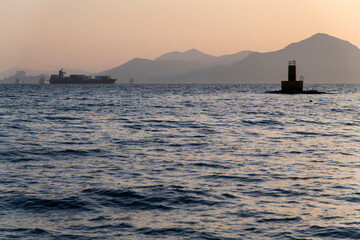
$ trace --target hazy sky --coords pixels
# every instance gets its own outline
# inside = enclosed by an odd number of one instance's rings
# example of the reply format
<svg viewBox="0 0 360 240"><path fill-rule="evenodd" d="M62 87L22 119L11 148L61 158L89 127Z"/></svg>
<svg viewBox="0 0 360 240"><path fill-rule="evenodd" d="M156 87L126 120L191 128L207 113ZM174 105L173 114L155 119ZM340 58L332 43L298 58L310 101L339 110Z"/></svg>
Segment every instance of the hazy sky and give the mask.
<svg viewBox="0 0 360 240"><path fill-rule="evenodd" d="M218 56L246 50L251 50L264 52L278 50L293 42L301 40L319 32L326 33L348 41L360 47L360 0L354 0L0 0L0 71L16 66L34 68L41 70L63 67L79 68L90 71L100 71L117 66L135 57L154 59L160 55L170 51L183 51L194 48L206 53Z"/></svg>

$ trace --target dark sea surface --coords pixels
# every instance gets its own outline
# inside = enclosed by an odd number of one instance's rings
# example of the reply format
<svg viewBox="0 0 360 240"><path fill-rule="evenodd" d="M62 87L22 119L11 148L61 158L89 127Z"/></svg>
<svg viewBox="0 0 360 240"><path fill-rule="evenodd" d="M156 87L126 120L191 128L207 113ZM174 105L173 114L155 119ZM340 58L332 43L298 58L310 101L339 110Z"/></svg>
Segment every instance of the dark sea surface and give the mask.
<svg viewBox="0 0 360 240"><path fill-rule="evenodd" d="M279 89L277 85L0 85L0 239L360 239L360 85L313 85L306 88L326 91L333 94L317 95L294 95L264 94L265 91Z"/></svg>

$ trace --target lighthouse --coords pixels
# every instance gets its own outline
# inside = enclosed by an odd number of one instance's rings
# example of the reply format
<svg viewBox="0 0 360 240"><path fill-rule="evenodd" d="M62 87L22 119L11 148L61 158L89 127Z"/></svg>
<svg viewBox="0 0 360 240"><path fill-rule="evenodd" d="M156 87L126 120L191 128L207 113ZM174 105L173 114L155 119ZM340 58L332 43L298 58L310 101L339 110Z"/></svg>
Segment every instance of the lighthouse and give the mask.
<svg viewBox="0 0 360 240"><path fill-rule="evenodd" d="M284 92L295 93L304 91L303 90L303 84L302 77L298 82L296 79L296 61L294 60L290 61L289 60L288 71L288 81L282 81L281 84L281 91Z"/></svg>

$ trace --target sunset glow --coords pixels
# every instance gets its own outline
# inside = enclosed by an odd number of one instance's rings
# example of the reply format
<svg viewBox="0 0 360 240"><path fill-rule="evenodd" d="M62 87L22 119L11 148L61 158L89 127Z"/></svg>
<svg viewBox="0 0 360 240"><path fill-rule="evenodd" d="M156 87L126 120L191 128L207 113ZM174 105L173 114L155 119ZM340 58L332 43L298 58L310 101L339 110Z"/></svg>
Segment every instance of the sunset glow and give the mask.
<svg viewBox="0 0 360 240"><path fill-rule="evenodd" d="M73 67L95 72L118 66L131 59L137 57L153 59L164 53L172 51L183 51L193 48L215 56L249 50L264 52L278 50L293 42L301 40L319 32L326 33L351 42L360 47L360 34L357 30L357 26L360 21L360 2L356 0L339 1L341 0L294 1L276 0L272 1L264 0L180 0L134 0L130 1L106 0L99 1L91 0L66 1L62 0L2 0L0 4L0 29L1 33L0 52L0 71L13 67L23 67L43 70L61 67Z"/></svg>

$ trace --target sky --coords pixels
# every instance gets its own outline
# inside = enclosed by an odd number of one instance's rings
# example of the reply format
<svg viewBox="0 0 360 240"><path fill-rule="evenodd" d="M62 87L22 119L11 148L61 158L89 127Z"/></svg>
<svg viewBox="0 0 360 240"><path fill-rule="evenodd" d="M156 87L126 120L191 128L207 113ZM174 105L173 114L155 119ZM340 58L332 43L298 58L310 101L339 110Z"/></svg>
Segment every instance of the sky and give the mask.
<svg viewBox="0 0 360 240"><path fill-rule="evenodd" d="M349 41L355 45L360 47L360 31L358 31L360 20L360 0L354 0L158 0L0 0L0 72L13 67L31 68L38 70L50 70L63 68L75 68L93 72L98 72L118 66L136 57L154 59L165 53L173 51L184 51L195 48L202 52L217 56L248 50L265 52L278 50L293 42L299 41L321 32Z"/></svg>

